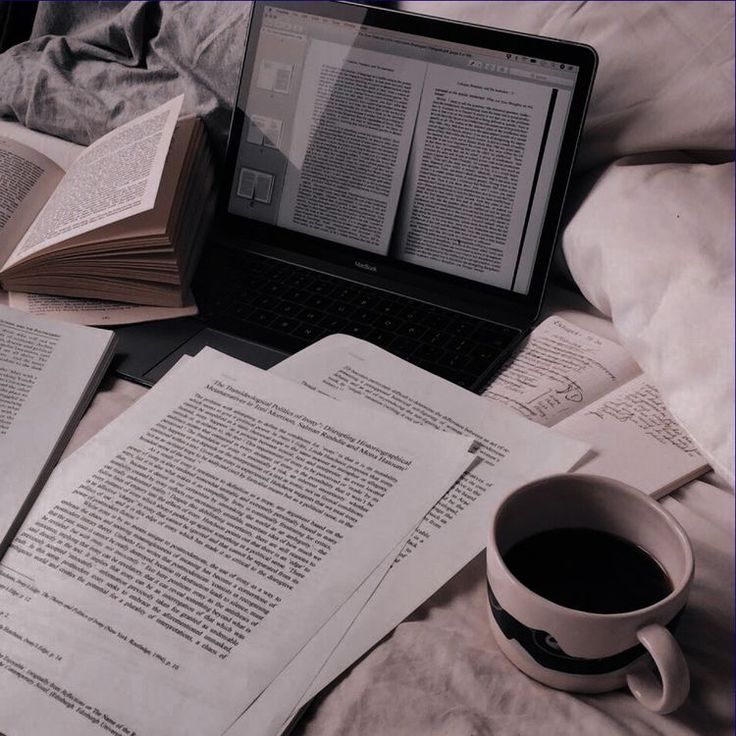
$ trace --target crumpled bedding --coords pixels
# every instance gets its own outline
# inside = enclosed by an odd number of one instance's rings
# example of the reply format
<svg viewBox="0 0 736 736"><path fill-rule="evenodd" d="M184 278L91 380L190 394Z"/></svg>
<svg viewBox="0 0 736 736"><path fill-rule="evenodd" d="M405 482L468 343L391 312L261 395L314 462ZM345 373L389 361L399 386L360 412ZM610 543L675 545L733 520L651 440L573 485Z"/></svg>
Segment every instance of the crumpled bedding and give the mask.
<svg viewBox="0 0 736 736"><path fill-rule="evenodd" d="M622 343L657 385L667 405L717 471L733 486L734 458L734 236L733 231L734 163L712 165L684 160L653 164L640 156L620 159L599 175L563 234L562 245L570 270L586 297L613 320Z"/></svg>
<svg viewBox="0 0 736 736"><path fill-rule="evenodd" d="M681 489L663 501L687 529L695 547L696 575L692 595L678 634L691 668L692 688L687 705L667 718L648 713L623 692L580 698L540 687L516 671L496 649L486 624L483 558L473 561L317 701L295 731L307 735L421 734L450 736L476 734L716 735L733 733L733 565L734 265L733 260L734 10L733 3L597 2L406 2L409 10L587 42L599 51L600 63L560 247L575 283L592 304L612 319L616 334L661 391L666 402L718 471ZM24 125L84 143L179 92L185 92L185 110L203 115L217 151L222 154L246 29L249 3L42 3L33 40L0 56L0 115L18 118ZM90 426L100 426L93 406Z"/></svg>
<svg viewBox="0 0 736 736"><path fill-rule="evenodd" d="M0 116L15 118L30 128L86 145L125 122L183 92L185 96L182 112L199 114L207 125L216 155L224 156L233 99L236 91L250 12L250 2L168 2L160 3L137 2L40 2L31 40L0 54Z"/></svg>

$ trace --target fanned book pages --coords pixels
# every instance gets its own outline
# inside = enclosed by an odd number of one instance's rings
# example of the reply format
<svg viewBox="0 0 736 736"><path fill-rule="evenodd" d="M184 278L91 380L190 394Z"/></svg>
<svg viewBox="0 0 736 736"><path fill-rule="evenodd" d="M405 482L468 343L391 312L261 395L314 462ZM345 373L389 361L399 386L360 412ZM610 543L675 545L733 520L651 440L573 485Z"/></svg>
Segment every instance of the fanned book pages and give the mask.
<svg viewBox="0 0 736 736"><path fill-rule="evenodd" d="M178 97L108 133L80 153L66 171L40 152L19 141L0 136L0 180L4 184L0 205L0 284L5 290L118 301L164 307L184 307L214 200L214 170L203 123L196 117L178 119L183 97Z"/></svg>
<svg viewBox="0 0 736 736"><path fill-rule="evenodd" d="M0 306L0 556L30 508L102 379L113 353L115 336L108 331L60 323L38 318Z"/></svg>

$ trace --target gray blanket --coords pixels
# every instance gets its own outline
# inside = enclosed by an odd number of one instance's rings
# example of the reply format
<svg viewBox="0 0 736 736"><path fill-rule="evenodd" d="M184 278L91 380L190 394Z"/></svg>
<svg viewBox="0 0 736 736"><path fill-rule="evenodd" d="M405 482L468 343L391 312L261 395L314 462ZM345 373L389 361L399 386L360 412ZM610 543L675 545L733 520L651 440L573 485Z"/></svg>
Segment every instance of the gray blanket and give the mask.
<svg viewBox="0 0 736 736"><path fill-rule="evenodd" d="M74 2L40 2L31 40L0 54L0 116L16 118L26 126L86 145L114 128L178 94L185 93L184 112L202 115L218 157L224 154L228 126L248 25L250 2Z"/></svg>

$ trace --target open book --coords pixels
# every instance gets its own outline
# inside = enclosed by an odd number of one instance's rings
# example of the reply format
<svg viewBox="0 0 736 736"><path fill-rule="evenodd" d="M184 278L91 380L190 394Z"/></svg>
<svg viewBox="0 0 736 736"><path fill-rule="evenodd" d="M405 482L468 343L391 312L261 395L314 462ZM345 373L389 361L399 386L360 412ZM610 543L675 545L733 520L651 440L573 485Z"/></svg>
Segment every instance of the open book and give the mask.
<svg viewBox="0 0 736 736"><path fill-rule="evenodd" d="M657 498L706 472L710 466L665 406L656 387L644 375L622 346L556 316L547 319L533 331L528 341L511 360L482 394L492 402L499 402L531 420L587 442L593 447L591 453L581 464L579 471L613 477Z"/></svg>
<svg viewBox="0 0 736 736"><path fill-rule="evenodd" d="M0 306L0 556L8 545L65 446L95 391L112 357L115 340L114 333L102 330L64 324L37 318Z"/></svg>
<svg viewBox="0 0 736 736"><path fill-rule="evenodd" d="M168 307L184 306L213 199L213 167L203 123L197 118L177 119L183 99L179 97L111 132L83 150L66 171L42 153L21 142L0 136L0 181L4 182L0 205L0 284L5 290L111 300Z"/></svg>

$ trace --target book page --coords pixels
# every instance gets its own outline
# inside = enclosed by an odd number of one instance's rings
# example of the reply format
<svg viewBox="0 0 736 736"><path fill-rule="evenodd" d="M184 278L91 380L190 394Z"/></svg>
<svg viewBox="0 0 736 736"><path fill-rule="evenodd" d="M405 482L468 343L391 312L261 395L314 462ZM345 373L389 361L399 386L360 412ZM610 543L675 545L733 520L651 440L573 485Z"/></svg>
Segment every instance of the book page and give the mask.
<svg viewBox="0 0 736 736"><path fill-rule="evenodd" d="M25 127L19 122L6 119L0 119L0 137L5 137L25 145L50 159L66 172L77 157L84 151L86 147L61 138Z"/></svg>
<svg viewBox="0 0 736 736"><path fill-rule="evenodd" d="M397 253L403 260L504 288L511 288L523 237L523 230L544 133L552 114L557 92L541 86L493 77L469 70L429 64L420 106L412 150L408 165L396 235Z"/></svg>
<svg viewBox="0 0 736 736"><path fill-rule="evenodd" d="M5 265L7 269L21 260L63 241L91 230L151 209L154 205L166 157L183 99L180 96L110 132L91 145L73 162L63 179Z"/></svg>
<svg viewBox="0 0 736 736"><path fill-rule="evenodd" d="M313 39L307 52L293 129L305 133L293 138L278 220L278 225L377 253L387 253L411 142L426 63L391 55Z"/></svg>
<svg viewBox="0 0 736 736"><path fill-rule="evenodd" d="M9 292L9 305L13 308L34 315L77 324L105 326L129 324L176 318L198 314L198 309L191 294L186 298L187 306L179 307L158 307L110 301L56 296L19 292Z"/></svg>
<svg viewBox="0 0 736 736"><path fill-rule="evenodd" d="M556 429L569 436L583 439L592 445L593 455L578 468L578 472L608 476L629 484L648 494L659 497L708 470L708 463L665 406L658 390L642 374L556 425Z"/></svg>
<svg viewBox="0 0 736 736"><path fill-rule="evenodd" d="M551 426L639 374L640 370L624 348L614 342L579 327L560 317L552 316L535 328L526 343L509 361L484 391L482 395L492 403L504 405L536 423Z"/></svg>
<svg viewBox="0 0 736 736"><path fill-rule="evenodd" d="M103 374L110 357L114 339L111 332L60 324L39 319L0 305L0 556L57 459Z"/></svg>
<svg viewBox="0 0 736 736"><path fill-rule="evenodd" d="M567 470L584 455L587 447L520 418L501 407L491 411L480 397L409 364L371 344L339 334L323 340L280 363L270 370L318 391L354 404L377 407L421 425L475 437L479 444L475 454L483 461L469 470L430 511L398 551L390 571L378 570L259 698L228 732L229 736L276 733L323 662L340 641L351 622L359 616L306 699L312 696L408 615L484 547L490 510L512 489L536 477Z"/></svg>
<svg viewBox="0 0 736 736"><path fill-rule="evenodd" d="M0 205L0 266L4 263L55 189L64 174L64 170L42 154L23 144L0 135Z"/></svg>
<svg viewBox="0 0 736 736"><path fill-rule="evenodd" d="M152 390L59 466L0 566L0 620L8 636L0 640L0 689L5 699L0 730L18 736L37 736L39 723L53 724L55 734L170 734L198 736L221 733L412 528L418 520L473 461L471 439L424 429L376 411L348 411L340 403L206 348Z"/></svg>

